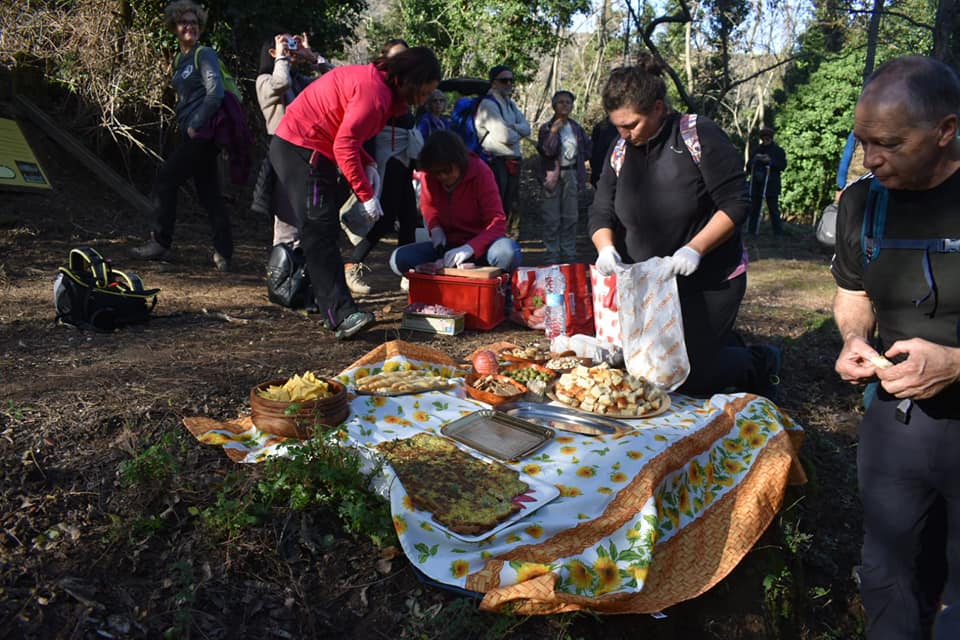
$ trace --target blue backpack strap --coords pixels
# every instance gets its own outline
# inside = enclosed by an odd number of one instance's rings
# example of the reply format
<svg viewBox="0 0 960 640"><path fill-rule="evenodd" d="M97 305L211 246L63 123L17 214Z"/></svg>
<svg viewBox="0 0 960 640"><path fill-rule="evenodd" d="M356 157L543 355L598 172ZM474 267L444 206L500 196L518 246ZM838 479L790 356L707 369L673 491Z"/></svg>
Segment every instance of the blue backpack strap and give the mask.
<svg viewBox="0 0 960 640"><path fill-rule="evenodd" d="M881 249L918 250L923 251L921 261L924 277L929 290L921 297L911 300L917 308L933 296L933 308L927 315L933 318L938 306L938 290L932 269L930 253L960 253L960 238L883 238L889 195L889 191L874 177L868 193L861 233L861 244L865 260L865 267L878 258ZM960 323L958 323L958 342L960 342Z"/></svg>

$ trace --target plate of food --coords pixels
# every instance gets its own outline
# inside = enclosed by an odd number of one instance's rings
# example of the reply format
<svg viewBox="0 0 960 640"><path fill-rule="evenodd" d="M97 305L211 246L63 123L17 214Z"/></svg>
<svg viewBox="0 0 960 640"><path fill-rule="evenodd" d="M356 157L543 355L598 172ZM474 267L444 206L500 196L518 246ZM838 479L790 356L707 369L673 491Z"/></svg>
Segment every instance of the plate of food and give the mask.
<svg viewBox="0 0 960 640"><path fill-rule="evenodd" d="M356 379L354 383L356 394L362 395L395 396L450 389L456 385L455 381L436 375L427 370L406 370L400 371L384 372Z"/></svg>
<svg viewBox="0 0 960 640"><path fill-rule="evenodd" d="M411 438L383 442L375 447L391 466L415 510L429 513L434 525L458 539L468 542L479 542L531 514L560 495L556 487L519 472L500 463L465 451L448 438L426 433L421 433Z"/></svg>
<svg viewBox="0 0 960 640"><path fill-rule="evenodd" d="M491 405L495 405L512 400L523 395L527 390L523 384L507 376L492 374L483 375L474 373L465 377L466 388L468 395L477 400Z"/></svg>
<svg viewBox="0 0 960 640"><path fill-rule="evenodd" d="M535 346L529 346L525 347L514 347L501 350L497 354L500 359L511 362L532 362L540 364L549 360L550 354L546 351Z"/></svg>
<svg viewBox="0 0 960 640"><path fill-rule="evenodd" d="M568 407L596 415L625 419L650 418L666 412L671 404L669 395L648 381L619 369L610 368L606 363L592 367L578 366L573 370L560 376L547 393L548 397Z"/></svg>

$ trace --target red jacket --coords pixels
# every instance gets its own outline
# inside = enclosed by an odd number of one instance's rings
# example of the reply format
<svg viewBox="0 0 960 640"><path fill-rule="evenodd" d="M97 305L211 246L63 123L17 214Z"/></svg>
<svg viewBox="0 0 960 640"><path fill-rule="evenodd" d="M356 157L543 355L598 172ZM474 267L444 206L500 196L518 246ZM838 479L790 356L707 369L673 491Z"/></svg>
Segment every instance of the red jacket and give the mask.
<svg viewBox="0 0 960 640"><path fill-rule="evenodd" d="M337 67L308 85L288 107L274 135L293 144L317 151L335 163L346 178L360 201L365 202L374 197L374 192L366 176L364 165L375 164L375 160L363 150L362 144L382 130L390 118L405 114L408 110L407 102L395 96L386 82L384 73L377 70L373 64Z"/></svg>
<svg viewBox="0 0 960 640"><path fill-rule="evenodd" d="M473 248L475 257L483 257L491 243L506 235L506 219L493 172L478 156L471 153L466 173L455 186L452 192L448 192L437 180L428 174L421 174L421 209L428 231L439 225L444 231L450 249L467 243Z"/></svg>

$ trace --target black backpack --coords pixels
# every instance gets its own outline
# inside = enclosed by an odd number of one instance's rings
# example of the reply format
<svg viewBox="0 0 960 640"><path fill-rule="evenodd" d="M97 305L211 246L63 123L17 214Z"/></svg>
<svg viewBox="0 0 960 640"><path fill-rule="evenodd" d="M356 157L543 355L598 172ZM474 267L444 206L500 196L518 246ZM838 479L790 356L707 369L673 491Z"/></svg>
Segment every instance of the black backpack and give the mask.
<svg viewBox="0 0 960 640"><path fill-rule="evenodd" d="M305 265L305 260L302 251L299 247L295 249L288 243L281 243L274 246L268 259L266 281L269 301L290 308L305 308L309 311L316 311L313 291Z"/></svg>
<svg viewBox="0 0 960 640"><path fill-rule="evenodd" d="M99 252L89 247L71 248L67 267L60 267L53 286L56 321L80 328L92 328L99 331L110 331L126 325L146 321L156 305L159 289L145 289L141 280L137 275L114 270Z"/></svg>

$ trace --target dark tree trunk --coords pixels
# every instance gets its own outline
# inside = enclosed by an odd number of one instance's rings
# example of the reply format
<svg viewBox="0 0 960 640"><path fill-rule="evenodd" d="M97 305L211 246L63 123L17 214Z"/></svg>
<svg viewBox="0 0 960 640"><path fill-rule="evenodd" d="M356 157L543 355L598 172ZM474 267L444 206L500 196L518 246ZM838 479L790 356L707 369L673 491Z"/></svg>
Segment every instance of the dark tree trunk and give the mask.
<svg viewBox="0 0 960 640"><path fill-rule="evenodd" d="M937 9L934 33L933 57L938 59L956 68L960 62L960 36L957 35L960 28L960 0L939 0Z"/></svg>

